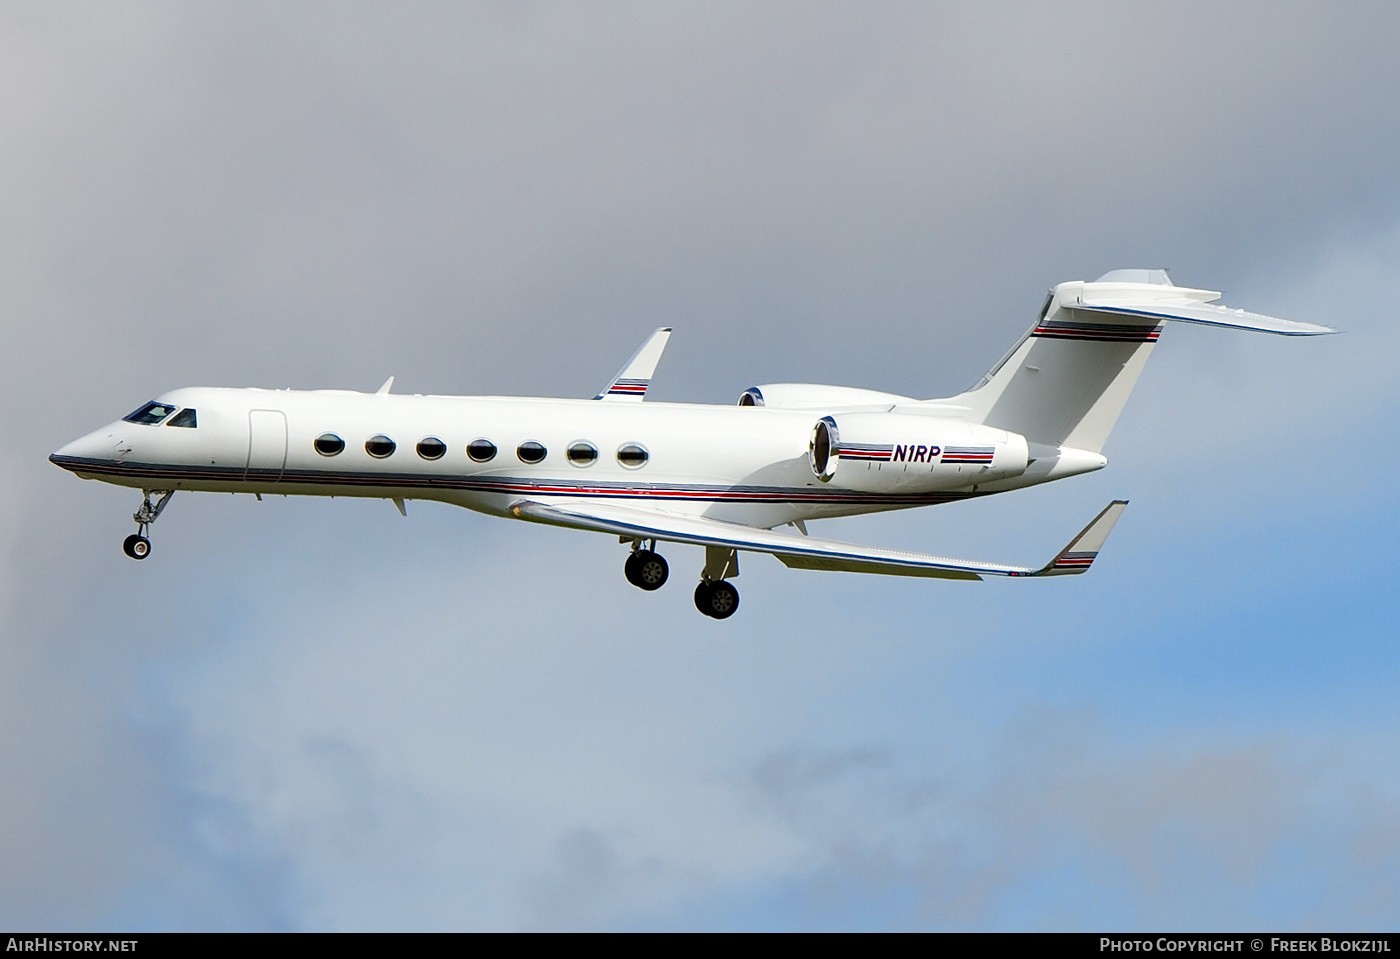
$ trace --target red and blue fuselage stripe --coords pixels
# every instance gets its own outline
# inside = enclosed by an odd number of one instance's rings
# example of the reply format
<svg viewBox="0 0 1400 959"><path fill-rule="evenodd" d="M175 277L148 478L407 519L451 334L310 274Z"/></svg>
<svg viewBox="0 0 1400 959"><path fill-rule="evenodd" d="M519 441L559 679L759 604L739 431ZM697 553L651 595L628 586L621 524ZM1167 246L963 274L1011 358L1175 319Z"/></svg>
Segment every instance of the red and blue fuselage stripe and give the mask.
<svg viewBox="0 0 1400 959"><path fill-rule="evenodd" d="M893 445L859 444L842 444L837 451L838 455L844 459L871 461L888 461L892 459L894 450Z"/></svg>
<svg viewBox="0 0 1400 959"><path fill-rule="evenodd" d="M994 447L972 447L966 448L948 447L943 450L942 460L943 464L962 464L989 465L993 462L995 451Z"/></svg>

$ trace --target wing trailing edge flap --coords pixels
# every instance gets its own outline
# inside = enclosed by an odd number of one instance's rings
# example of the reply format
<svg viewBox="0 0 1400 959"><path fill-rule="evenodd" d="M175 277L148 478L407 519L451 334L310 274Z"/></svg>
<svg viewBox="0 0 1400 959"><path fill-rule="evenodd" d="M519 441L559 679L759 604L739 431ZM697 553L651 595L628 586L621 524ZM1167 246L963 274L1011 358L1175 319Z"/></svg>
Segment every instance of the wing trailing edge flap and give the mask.
<svg viewBox="0 0 1400 959"><path fill-rule="evenodd" d="M644 399L650 382L672 332L672 328L657 328L605 388L593 399L615 401L640 401Z"/></svg>
<svg viewBox="0 0 1400 959"><path fill-rule="evenodd" d="M522 499L511 506L508 512L517 518L566 527L610 533L621 536L770 553L789 567L978 581L983 575L1028 576L1079 574L1087 571L1127 502L1114 500L1049 563L1039 569L983 563L880 548L864 547L810 537L801 537L700 517L597 503L560 505Z"/></svg>

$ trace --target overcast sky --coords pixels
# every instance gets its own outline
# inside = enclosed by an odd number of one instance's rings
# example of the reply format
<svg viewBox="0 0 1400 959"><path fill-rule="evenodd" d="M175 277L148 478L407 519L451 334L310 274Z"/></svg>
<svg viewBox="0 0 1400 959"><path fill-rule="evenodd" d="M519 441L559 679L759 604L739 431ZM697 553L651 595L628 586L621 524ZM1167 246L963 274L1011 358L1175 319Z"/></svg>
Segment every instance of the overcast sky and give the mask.
<svg viewBox="0 0 1400 959"><path fill-rule="evenodd" d="M1394 929L1400 921L1400 768L1395 586L1400 234L1400 9L1391 4L720 4L0 3L0 396L10 437L0 476L0 927L46 929ZM1041 563L1112 497L1133 501L1091 575L1066 581L947 583L788 570L767 556L744 557L741 612L723 624L699 617L689 598L701 551L671 546L672 584L652 595L626 585L616 541L410 502L406 520L388 502L179 495L155 527L153 558L137 565L119 551L139 495L60 472L46 454L165 390L188 385L374 389L391 373L403 392L592 396L654 326L676 327L652 390L654 399L728 403L751 384L801 379L940 397L971 386L1029 324L1047 286L1129 267L1169 268L1178 283L1226 291L1227 305L1343 328L1345 335L1306 341L1188 327L1167 329L1095 475L972 503L819 524L819 536L1006 562Z"/></svg>

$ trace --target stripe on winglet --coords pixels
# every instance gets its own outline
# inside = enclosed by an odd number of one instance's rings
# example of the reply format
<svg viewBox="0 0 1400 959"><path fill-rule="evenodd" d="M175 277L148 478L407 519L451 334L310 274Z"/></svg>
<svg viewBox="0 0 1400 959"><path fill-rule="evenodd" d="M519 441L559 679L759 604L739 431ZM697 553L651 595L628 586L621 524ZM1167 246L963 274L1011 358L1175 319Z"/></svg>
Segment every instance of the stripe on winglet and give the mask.
<svg viewBox="0 0 1400 959"><path fill-rule="evenodd" d="M1097 555L1097 551L1082 551L1080 552L1067 552L1056 558L1052 565L1052 569L1060 569L1080 571L1087 570L1094 561Z"/></svg>
<svg viewBox="0 0 1400 959"><path fill-rule="evenodd" d="M649 379L619 379L609 388L606 395L634 395L639 396L645 394L649 385Z"/></svg>

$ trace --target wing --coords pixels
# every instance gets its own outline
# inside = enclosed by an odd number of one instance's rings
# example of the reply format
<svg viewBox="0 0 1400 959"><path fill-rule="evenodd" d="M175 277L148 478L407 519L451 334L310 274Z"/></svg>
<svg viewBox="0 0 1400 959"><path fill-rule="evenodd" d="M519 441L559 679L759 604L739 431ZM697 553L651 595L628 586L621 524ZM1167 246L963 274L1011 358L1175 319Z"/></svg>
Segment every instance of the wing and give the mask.
<svg viewBox="0 0 1400 959"><path fill-rule="evenodd" d="M639 401L643 400L653 374L669 339L671 328L659 328L648 338L617 374L603 391L593 398L599 400L624 400Z"/></svg>
<svg viewBox="0 0 1400 959"><path fill-rule="evenodd" d="M1032 576L1076 574L1087 571L1127 502L1113 501L1057 556L1040 569L990 564L880 548L864 547L809 537L800 537L706 518L592 502L565 506L524 499L510 506L509 513L518 518L559 526L617 534L623 537L659 540L773 554L788 567L979 581L983 575Z"/></svg>

